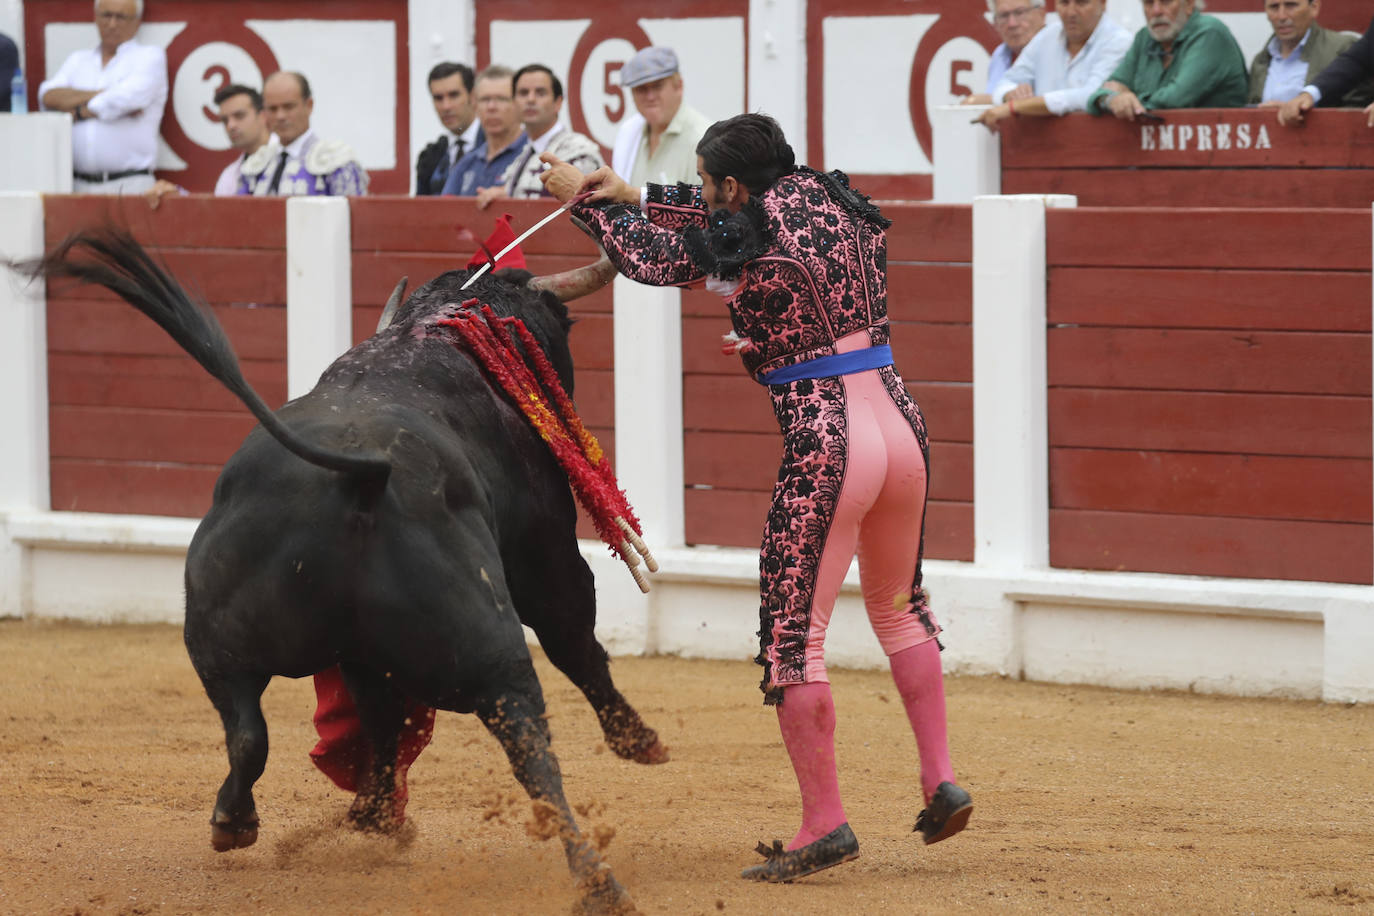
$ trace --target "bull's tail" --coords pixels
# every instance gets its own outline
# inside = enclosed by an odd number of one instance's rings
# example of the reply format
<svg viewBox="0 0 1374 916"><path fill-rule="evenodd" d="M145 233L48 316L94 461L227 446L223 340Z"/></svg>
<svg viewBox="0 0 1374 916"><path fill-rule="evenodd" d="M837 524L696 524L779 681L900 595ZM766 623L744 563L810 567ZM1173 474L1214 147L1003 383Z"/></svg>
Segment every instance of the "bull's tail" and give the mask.
<svg viewBox="0 0 1374 916"><path fill-rule="evenodd" d="M108 288L157 323L204 368L244 402L266 431L292 452L309 463L383 484L391 471L385 456L344 453L324 448L300 436L282 422L244 378L230 342L206 304L192 298L169 273L165 271L129 233L114 227L78 232L29 268L32 274L70 278Z"/></svg>

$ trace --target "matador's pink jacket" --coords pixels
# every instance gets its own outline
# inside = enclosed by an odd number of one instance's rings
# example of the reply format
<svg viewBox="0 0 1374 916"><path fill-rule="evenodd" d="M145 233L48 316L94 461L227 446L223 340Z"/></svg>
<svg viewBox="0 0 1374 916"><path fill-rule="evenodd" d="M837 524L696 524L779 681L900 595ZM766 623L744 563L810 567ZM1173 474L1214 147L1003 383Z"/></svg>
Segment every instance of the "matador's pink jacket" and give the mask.
<svg viewBox="0 0 1374 916"><path fill-rule="evenodd" d="M886 295L886 220L867 198L851 190L842 172L823 174L801 166L732 216L722 210L708 215L699 187L649 185L645 212L626 206L578 205L573 213L588 224L621 274L650 285L691 285L709 275L741 282L727 300L735 333L752 344L741 351L746 368L758 378L761 373L834 353L837 339L867 329L871 345L889 344Z"/></svg>

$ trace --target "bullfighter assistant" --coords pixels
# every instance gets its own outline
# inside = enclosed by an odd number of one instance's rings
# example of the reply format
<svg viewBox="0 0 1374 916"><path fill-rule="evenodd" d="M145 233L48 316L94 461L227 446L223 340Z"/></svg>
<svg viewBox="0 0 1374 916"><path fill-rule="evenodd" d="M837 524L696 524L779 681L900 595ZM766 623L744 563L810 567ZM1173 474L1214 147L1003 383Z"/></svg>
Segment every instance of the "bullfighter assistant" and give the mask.
<svg viewBox="0 0 1374 916"><path fill-rule="evenodd" d="M780 729L801 790L803 824L789 845L759 846L767 861L743 871L744 878L784 882L854 859L859 848L841 805L834 756L835 712L824 661L824 639L836 598L857 549L866 612L886 655L917 741L925 805L915 825L928 845L961 831L973 807L968 793L956 784L949 759L937 623L920 582L927 484L928 444L924 419L892 363L886 307L886 218L838 172L823 174L799 165L778 124L764 114L745 114L712 125L697 146L701 185L631 187L607 168L587 176L547 155L546 187L565 202L586 189L597 192L572 208L621 273L644 284L683 286L700 282L724 296L735 329L726 350L739 353L752 377L767 388L784 441L783 458L764 532L760 560L760 653L766 703L776 705Z"/></svg>

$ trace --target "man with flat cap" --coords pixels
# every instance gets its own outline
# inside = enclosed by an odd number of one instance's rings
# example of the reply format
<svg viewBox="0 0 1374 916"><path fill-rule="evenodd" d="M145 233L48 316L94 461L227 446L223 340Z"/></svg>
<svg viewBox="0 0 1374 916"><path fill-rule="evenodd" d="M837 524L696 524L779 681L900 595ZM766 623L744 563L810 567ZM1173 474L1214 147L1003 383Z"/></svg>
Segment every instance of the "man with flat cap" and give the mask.
<svg viewBox="0 0 1374 916"><path fill-rule="evenodd" d="M655 46L637 52L621 70L621 85L630 89L638 114L627 117L620 126L613 153L613 170L638 188L651 181L660 184L699 183L696 162L696 145L712 122L698 111L683 102L683 84L677 56L671 48Z"/></svg>

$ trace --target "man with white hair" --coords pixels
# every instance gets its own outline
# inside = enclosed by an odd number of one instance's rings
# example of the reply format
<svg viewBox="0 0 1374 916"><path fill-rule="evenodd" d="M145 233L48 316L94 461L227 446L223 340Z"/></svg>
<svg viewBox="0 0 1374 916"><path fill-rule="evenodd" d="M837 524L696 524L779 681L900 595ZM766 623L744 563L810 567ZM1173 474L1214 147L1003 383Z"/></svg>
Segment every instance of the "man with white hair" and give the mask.
<svg viewBox="0 0 1374 916"><path fill-rule="evenodd" d="M1106 0L1058 0L1055 7L1060 20L1044 28L1031 41L991 93L993 106L982 113L979 120L991 129L1002 119L1016 115L1039 116L1060 115L1085 109L1088 98L1115 69L1131 46L1132 35L1105 14Z"/></svg>
<svg viewBox="0 0 1374 916"><path fill-rule="evenodd" d="M153 187L158 133L168 93L167 66L163 49L134 41L143 17L143 0L95 0L94 13L100 41L98 46L73 52L54 76L40 85L38 97L43 110L69 112L73 119L72 146L74 189L77 193L116 194L143 193Z"/></svg>
<svg viewBox="0 0 1374 916"><path fill-rule="evenodd" d="M669 47L651 46L636 53L621 69L621 85L630 90L637 113L624 119L617 134L613 152L613 170L639 187L649 182L668 184L680 182L697 184L696 145L711 123L704 115L684 102L683 82L676 53Z"/></svg>
<svg viewBox="0 0 1374 916"><path fill-rule="evenodd" d="M993 50L988 67L985 92L968 95L963 98L962 104L991 104L991 91L1001 82L1005 74L1034 37L1041 31L1045 23L1044 0L986 0L994 29L1003 41Z"/></svg>
<svg viewBox="0 0 1374 916"><path fill-rule="evenodd" d="M1110 113L1117 118L1131 121L1153 109L1244 107L1247 99L1248 79L1243 55L1229 28L1217 18L1203 14L1204 0L1142 0L1146 26L1138 32L1128 52L1109 80L1089 97L1086 111L1095 115Z"/></svg>

